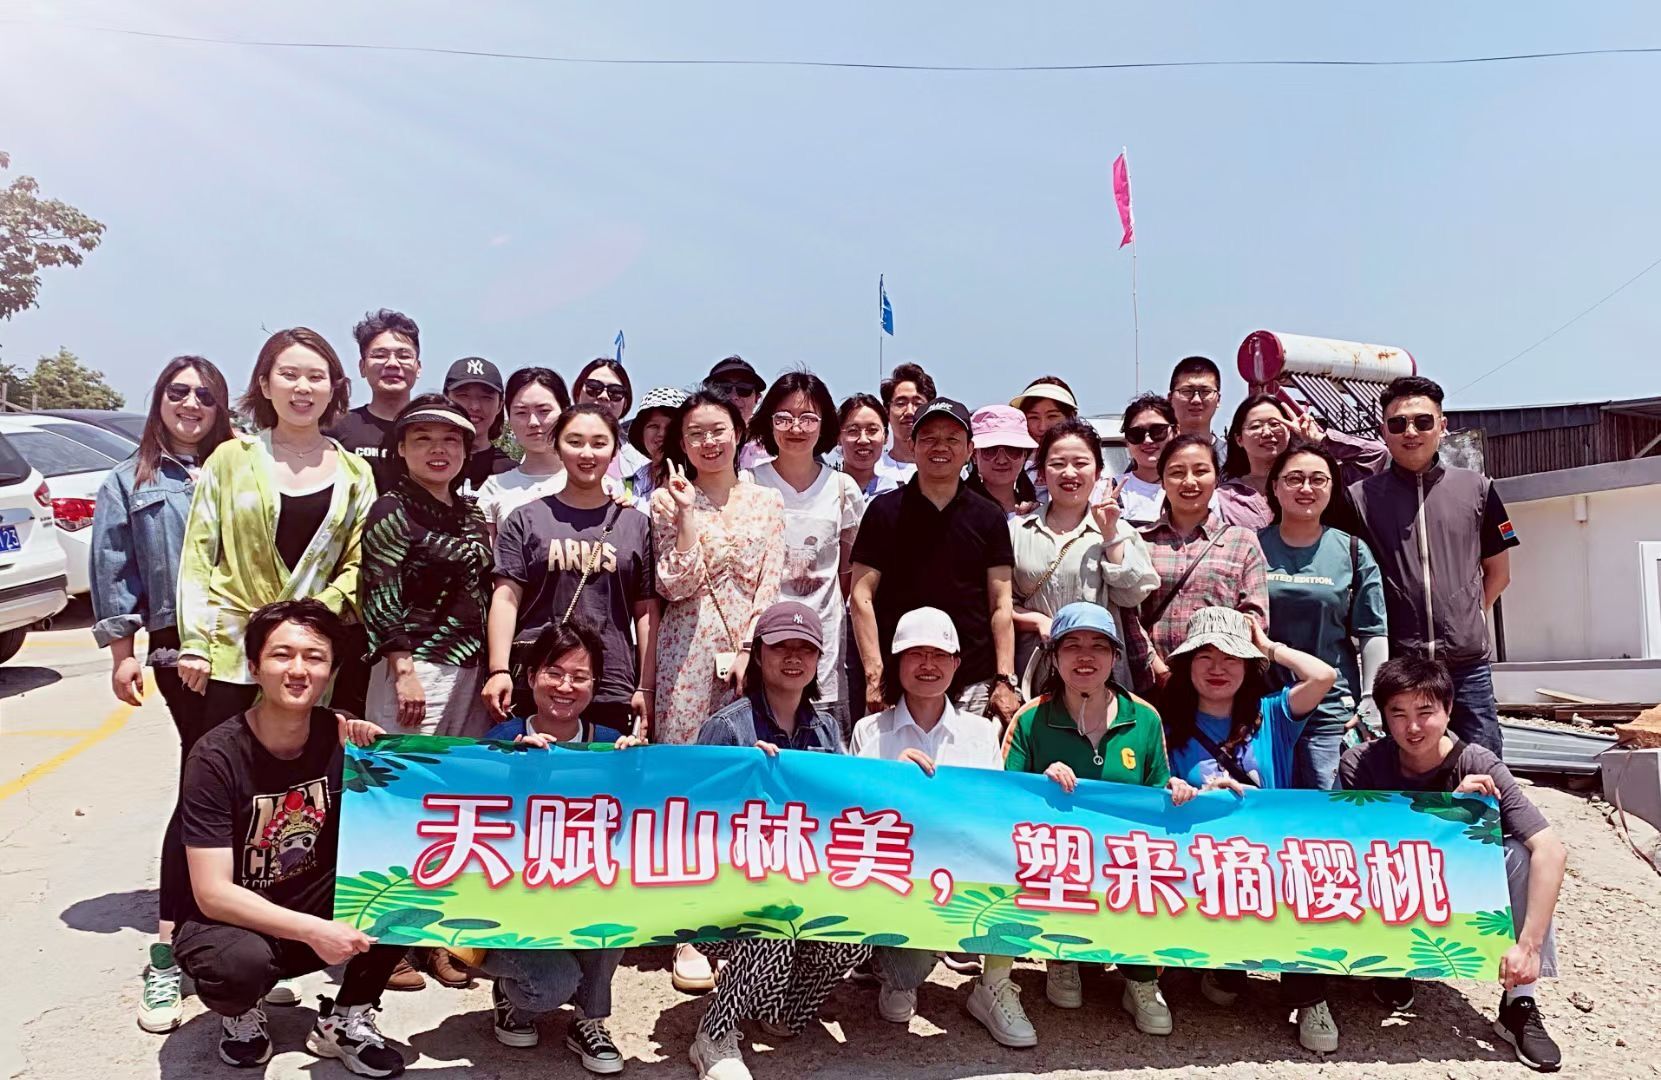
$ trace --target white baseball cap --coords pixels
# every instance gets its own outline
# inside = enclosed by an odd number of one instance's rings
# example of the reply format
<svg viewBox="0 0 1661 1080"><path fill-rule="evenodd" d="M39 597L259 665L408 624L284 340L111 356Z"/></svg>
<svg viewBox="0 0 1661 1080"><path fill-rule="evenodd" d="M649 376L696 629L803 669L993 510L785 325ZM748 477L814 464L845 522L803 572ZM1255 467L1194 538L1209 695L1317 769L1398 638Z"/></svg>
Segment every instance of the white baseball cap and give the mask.
<svg viewBox="0 0 1661 1080"><path fill-rule="evenodd" d="M915 647L933 647L952 654L960 654L961 650L957 632L949 615L940 609L929 607L922 607L907 612L901 616L897 623L890 651L896 654Z"/></svg>

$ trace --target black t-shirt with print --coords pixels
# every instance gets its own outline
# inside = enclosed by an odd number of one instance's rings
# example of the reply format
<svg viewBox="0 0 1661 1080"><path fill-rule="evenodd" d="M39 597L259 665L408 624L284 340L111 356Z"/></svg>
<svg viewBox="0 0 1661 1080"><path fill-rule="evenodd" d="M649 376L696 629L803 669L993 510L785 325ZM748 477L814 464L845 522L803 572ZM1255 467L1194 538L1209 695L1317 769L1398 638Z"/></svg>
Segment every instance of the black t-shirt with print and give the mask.
<svg viewBox="0 0 1661 1080"><path fill-rule="evenodd" d="M275 757L257 740L244 714L223 722L195 743L183 770L180 809L183 842L187 848L230 849L233 856L233 881L281 907L325 918L332 917L343 759L337 717L330 709L313 709L310 735L300 755L288 761ZM191 920L209 922L190 896Z"/></svg>
<svg viewBox="0 0 1661 1080"><path fill-rule="evenodd" d="M376 481L377 490L383 492L390 487L389 459L383 456L383 448L386 437L394 428L394 420L380 418L372 413L367 404L350 410L326 433L335 439L346 449L365 459L370 465Z"/></svg>
<svg viewBox="0 0 1661 1080"><path fill-rule="evenodd" d="M493 444L484 449L470 452L463 470L463 484L461 489L463 493L476 496L490 476L511 471L519 466L519 462L498 447Z"/></svg>

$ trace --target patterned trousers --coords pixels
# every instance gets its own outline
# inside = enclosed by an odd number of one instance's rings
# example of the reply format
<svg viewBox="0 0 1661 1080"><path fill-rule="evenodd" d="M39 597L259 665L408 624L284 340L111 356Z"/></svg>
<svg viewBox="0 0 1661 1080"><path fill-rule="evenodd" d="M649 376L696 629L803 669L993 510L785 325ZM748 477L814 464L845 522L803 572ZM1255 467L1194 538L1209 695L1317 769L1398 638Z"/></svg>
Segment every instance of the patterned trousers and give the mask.
<svg viewBox="0 0 1661 1080"><path fill-rule="evenodd" d="M700 1029L715 1041L722 1038L746 1017L784 1027L793 1035L802 1032L848 973L871 957L870 946L839 942L775 940L747 940L720 944L714 948L699 947L709 954L726 956L728 964L721 970L711 1005L700 1022Z"/></svg>

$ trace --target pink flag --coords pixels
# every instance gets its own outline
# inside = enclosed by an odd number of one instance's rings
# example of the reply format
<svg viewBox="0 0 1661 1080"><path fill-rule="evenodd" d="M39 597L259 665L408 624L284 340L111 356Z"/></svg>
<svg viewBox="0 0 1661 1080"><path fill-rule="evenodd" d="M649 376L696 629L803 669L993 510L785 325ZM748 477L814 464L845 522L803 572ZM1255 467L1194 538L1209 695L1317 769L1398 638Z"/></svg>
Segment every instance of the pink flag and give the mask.
<svg viewBox="0 0 1661 1080"><path fill-rule="evenodd" d="M1132 208L1127 153L1123 151L1115 160L1112 167L1112 176L1115 200L1123 229L1123 235L1120 247L1134 242L1134 221Z"/></svg>

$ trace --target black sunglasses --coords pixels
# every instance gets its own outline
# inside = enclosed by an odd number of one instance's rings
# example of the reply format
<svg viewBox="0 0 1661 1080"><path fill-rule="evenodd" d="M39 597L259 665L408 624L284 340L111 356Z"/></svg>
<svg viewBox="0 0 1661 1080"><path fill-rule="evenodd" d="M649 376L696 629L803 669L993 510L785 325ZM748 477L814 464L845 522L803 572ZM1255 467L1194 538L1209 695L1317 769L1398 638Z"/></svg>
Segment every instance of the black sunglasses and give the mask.
<svg viewBox="0 0 1661 1080"><path fill-rule="evenodd" d="M201 406L211 408L217 406L217 399L212 390L202 386L194 387L179 383L171 383L164 390L165 397L170 402L176 404L182 403L194 393L195 399Z"/></svg>
<svg viewBox="0 0 1661 1080"><path fill-rule="evenodd" d="M1429 432L1435 427L1436 417L1431 414L1416 414L1410 418L1405 416L1392 416L1385 421L1386 429L1389 433L1399 435L1405 433L1410 420L1416 431L1423 432Z"/></svg>
<svg viewBox="0 0 1661 1080"><path fill-rule="evenodd" d="M714 381L711 385L717 389L733 396L754 396L760 393L753 383L746 381L721 381Z"/></svg>
<svg viewBox="0 0 1661 1080"><path fill-rule="evenodd" d="M595 398L603 398L616 401L624 401L628 396L628 390L619 383L608 383L592 378L585 378L580 387L581 391Z"/></svg>
<svg viewBox="0 0 1661 1080"><path fill-rule="evenodd" d="M1127 442L1139 445L1145 441L1162 442L1168 437L1171 431L1171 425L1162 423L1143 426L1132 426L1123 431Z"/></svg>

